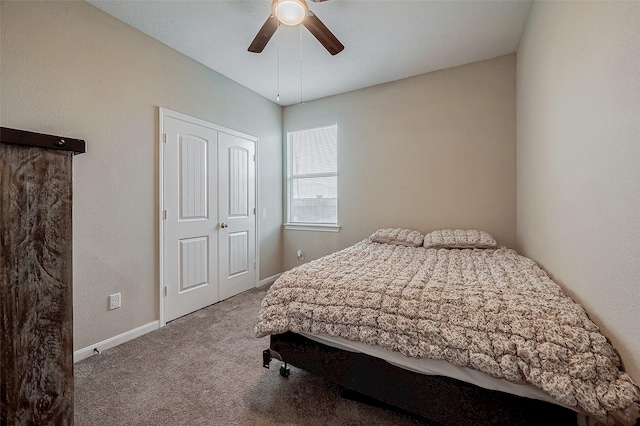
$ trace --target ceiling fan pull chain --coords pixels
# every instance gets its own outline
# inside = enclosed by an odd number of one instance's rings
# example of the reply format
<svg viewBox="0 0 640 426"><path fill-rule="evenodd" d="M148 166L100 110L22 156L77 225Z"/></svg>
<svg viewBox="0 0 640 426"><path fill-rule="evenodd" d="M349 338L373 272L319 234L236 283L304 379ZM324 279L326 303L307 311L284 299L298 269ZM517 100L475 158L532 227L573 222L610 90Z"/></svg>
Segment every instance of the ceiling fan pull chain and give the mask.
<svg viewBox="0 0 640 426"><path fill-rule="evenodd" d="M277 40L277 94L276 101L280 103L280 35L278 31ZM278 26L279 28L279 24L278 22Z"/></svg>
<svg viewBox="0 0 640 426"><path fill-rule="evenodd" d="M300 104L303 104L303 49L302 30L302 26L299 26L300 49Z"/></svg>

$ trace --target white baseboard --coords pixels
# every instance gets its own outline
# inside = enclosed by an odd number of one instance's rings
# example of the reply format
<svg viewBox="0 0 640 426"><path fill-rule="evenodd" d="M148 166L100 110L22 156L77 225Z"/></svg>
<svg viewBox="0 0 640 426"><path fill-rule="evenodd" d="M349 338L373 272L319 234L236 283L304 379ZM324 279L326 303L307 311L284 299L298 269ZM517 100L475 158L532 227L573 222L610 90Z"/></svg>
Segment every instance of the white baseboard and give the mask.
<svg viewBox="0 0 640 426"><path fill-rule="evenodd" d="M74 363L82 360L96 354L96 349L100 352L106 350L160 328L160 321L154 321L110 338L78 350L74 352ZM258 286L259 287L275 282L283 273L279 273L259 281Z"/></svg>
<svg viewBox="0 0 640 426"><path fill-rule="evenodd" d="M259 281L258 286L259 287L261 287L265 285L270 284L276 281L282 274L283 273L279 273L272 276L271 276Z"/></svg>
<svg viewBox="0 0 640 426"><path fill-rule="evenodd" d="M107 349L111 348L155 330L159 329L159 321L154 321L152 322L141 326L97 343L78 350L74 352L74 363L82 360L96 354L95 349L101 352Z"/></svg>

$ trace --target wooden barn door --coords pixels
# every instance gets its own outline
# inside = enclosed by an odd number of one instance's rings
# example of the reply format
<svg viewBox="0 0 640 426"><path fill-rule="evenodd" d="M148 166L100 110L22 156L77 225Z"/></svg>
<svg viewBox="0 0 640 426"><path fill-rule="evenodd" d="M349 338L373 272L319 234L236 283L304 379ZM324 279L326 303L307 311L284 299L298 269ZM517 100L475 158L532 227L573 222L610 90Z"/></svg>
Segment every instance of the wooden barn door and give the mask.
<svg viewBox="0 0 640 426"><path fill-rule="evenodd" d="M56 148L51 149L15 144L30 142L30 135L37 141L47 141L46 135L1 128L0 157L0 409L0 425L73 425L72 229L72 153L62 149L68 142L63 139L54 139ZM3 142L10 139L12 144Z"/></svg>

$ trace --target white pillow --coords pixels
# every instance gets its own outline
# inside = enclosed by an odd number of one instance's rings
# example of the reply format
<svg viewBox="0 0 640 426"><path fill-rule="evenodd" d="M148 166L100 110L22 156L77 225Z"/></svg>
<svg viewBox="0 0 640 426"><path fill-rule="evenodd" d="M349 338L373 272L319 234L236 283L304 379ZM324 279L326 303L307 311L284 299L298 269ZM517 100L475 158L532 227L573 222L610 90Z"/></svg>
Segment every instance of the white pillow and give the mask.
<svg viewBox="0 0 640 426"><path fill-rule="evenodd" d="M382 243L412 247L418 247L422 245L424 237L419 231L400 228L388 228L384 229L380 229L370 236L370 241L378 243Z"/></svg>
<svg viewBox="0 0 640 426"><path fill-rule="evenodd" d="M437 230L430 233L425 236L423 246L426 248L461 248L459 249L469 248L490 249L499 247L497 243L491 235L483 231L473 230Z"/></svg>

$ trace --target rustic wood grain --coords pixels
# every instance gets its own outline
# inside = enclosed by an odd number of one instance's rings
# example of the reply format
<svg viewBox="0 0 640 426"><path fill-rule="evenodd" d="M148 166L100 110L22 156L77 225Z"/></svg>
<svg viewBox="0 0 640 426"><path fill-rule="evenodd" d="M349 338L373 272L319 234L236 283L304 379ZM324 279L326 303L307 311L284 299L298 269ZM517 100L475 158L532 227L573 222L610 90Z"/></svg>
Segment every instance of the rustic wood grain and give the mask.
<svg viewBox="0 0 640 426"><path fill-rule="evenodd" d="M72 235L71 220L72 184L72 153L0 143L0 409L0 425L71 425L73 421L72 277Z"/></svg>

